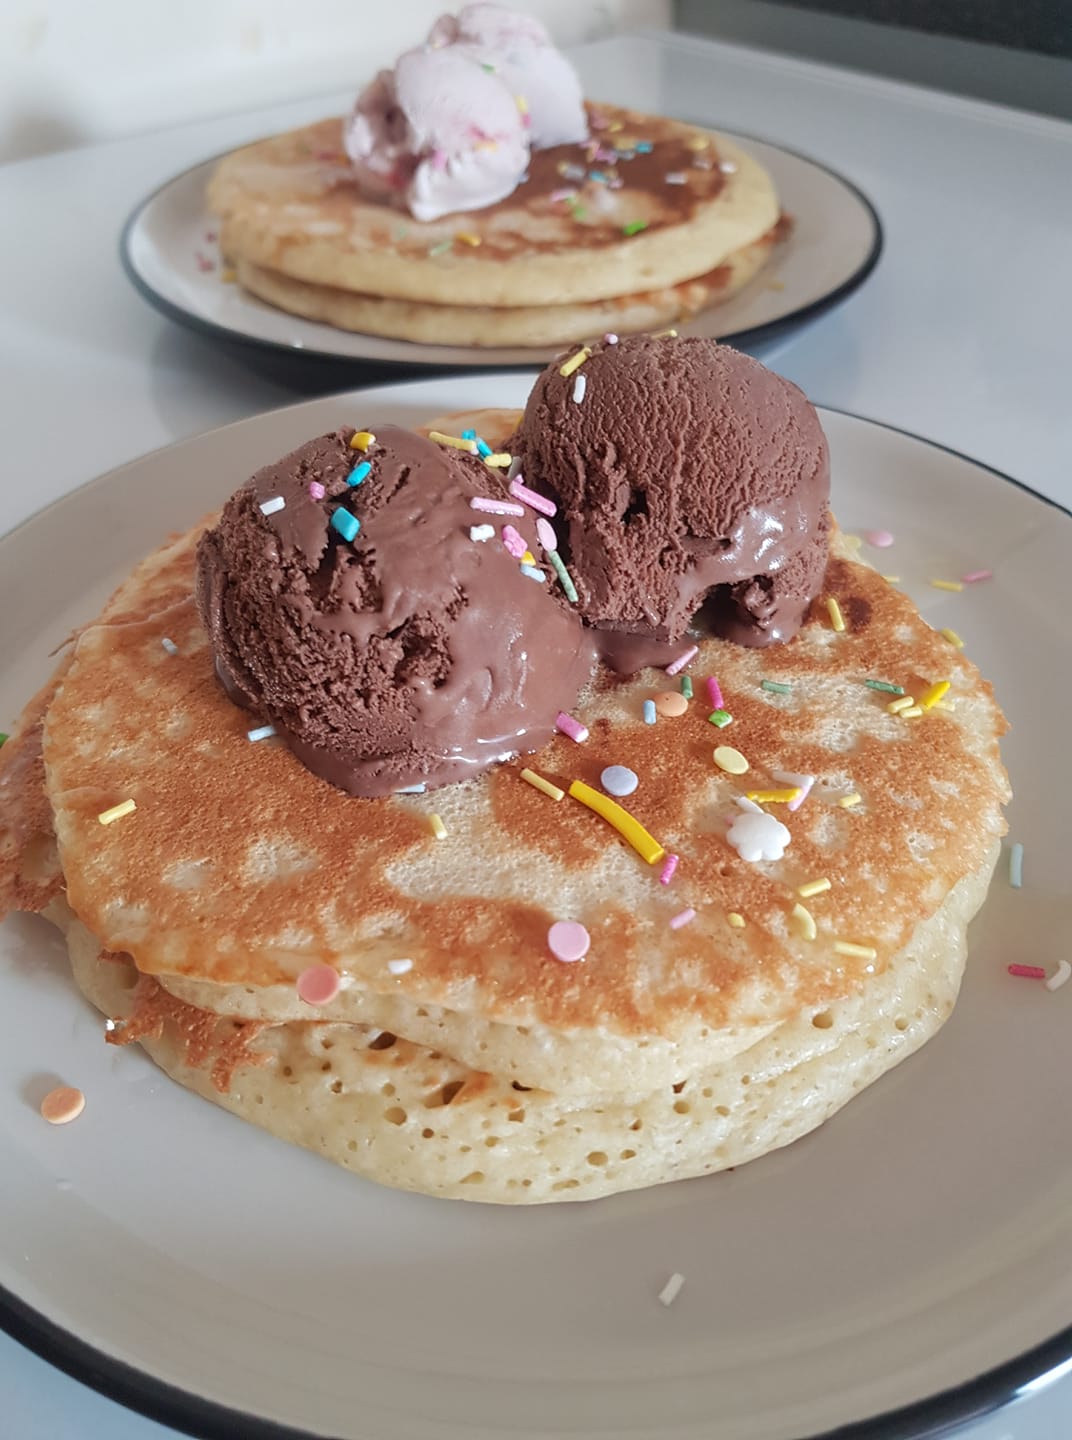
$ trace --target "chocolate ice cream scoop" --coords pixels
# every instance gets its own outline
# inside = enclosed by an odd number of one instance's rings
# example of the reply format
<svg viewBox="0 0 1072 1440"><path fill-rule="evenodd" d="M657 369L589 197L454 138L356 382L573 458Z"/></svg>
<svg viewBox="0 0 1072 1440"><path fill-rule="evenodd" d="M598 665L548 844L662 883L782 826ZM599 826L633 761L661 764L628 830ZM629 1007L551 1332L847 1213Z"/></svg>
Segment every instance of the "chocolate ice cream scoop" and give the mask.
<svg viewBox="0 0 1072 1440"><path fill-rule="evenodd" d="M626 670L656 659L660 642L678 642L701 608L700 629L755 647L792 638L823 581L828 549L829 460L827 444L815 410L798 388L748 357L705 338L634 336L597 344L575 369L576 352L561 356L539 376L510 449L520 458L525 484L553 499L560 508L559 542L579 593L581 615L601 631L608 662Z"/></svg>
<svg viewBox="0 0 1072 1440"><path fill-rule="evenodd" d="M498 538L482 542L469 534L493 517L470 508L471 498L504 496L504 482L478 459L398 428L378 425L366 451L351 447L352 428L324 435L258 472L228 501L216 526L205 534L198 549L197 601L214 649L218 674L233 698L270 724L311 771L354 795L378 796L419 784L431 786L468 778L495 761L539 748L552 736L556 713L571 708L592 667L592 649L581 622L550 595L548 586L526 576ZM535 549L535 522L516 517L515 526Z"/></svg>

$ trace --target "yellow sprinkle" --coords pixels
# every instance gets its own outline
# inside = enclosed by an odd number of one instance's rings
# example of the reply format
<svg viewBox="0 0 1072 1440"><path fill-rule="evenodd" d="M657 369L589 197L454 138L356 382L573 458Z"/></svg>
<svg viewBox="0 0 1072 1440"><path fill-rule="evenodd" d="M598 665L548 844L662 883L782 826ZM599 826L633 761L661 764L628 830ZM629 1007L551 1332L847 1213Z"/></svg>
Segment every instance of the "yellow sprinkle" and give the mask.
<svg viewBox="0 0 1072 1440"><path fill-rule="evenodd" d="M747 798L758 803L787 803L796 799L802 794L801 787L782 789L759 790L747 792Z"/></svg>
<svg viewBox="0 0 1072 1440"><path fill-rule="evenodd" d="M564 377L568 377L584 363L591 354L589 347L583 347L559 367L559 373Z"/></svg>
<svg viewBox="0 0 1072 1440"><path fill-rule="evenodd" d="M853 534L843 534L842 539L844 543L854 550L859 550L862 544L861 536Z"/></svg>
<svg viewBox="0 0 1072 1440"><path fill-rule="evenodd" d="M565 792L548 780L530 769L526 768L519 773L527 783L556 801L560 801L564 796Z"/></svg>
<svg viewBox="0 0 1072 1440"><path fill-rule="evenodd" d="M529 112L529 108L526 99L523 95L516 95L515 99L518 110L521 114L526 114Z"/></svg>
<svg viewBox="0 0 1072 1440"><path fill-rule="evenodd" d="M472 247L477 247L481 245L482 241L480 236L472 232L458 232L454 235L455 240Z"/></svg>
<svg viewBox="0 0 1072 1440"><path fill-rule="evenodd" d="M523 564L535 565L536 562L535 557L530 550L526 550L522 555L520 563Z"/></svg>
<svg viewBox="0 0 1072 1440"><path fill-rule="evenodd" d="M492 468L508 468L512 462L513 456L507 452L496 452L485 457L485 464Z"/></svg>
<svg viewBox="0 0 1072 1440"><path fill-rule="evenodd" d="M956 703L953 701L940 700L935 702L933 709L941 710L953 713L956 709Z"/></svg>
<svg viewBox="0 0 1072 1440"><path fill-rule="evenodd" d="M903 695L888 703L886 708L891 714L897 714L915 705L915 698L910 695Z"/></svg>
<svg viewBox="0 0 1072 1440"><path fill-rule="evenodd" d="M938 701L943 699L951 686L951 681L945 680L931 685L919 699L919 706L924 711L930 710Z"/></svg>
<svg viewBox="0 0 1072 1440"><path fill-rule="evenodd" d="M429 431L429 437L433 442L470 453L477 453L477 446L475 440L462 439L461 437L449 436L437 431Z"/></svg>
<svg viewBox="0 0 1072 1440"><path fill-rule="evenodd" d="M580 781L573 781L569 788L569 794L603 818L616 829L647 863L654 864L665 856L665 848L627 811L614 801Z"/></svg>
<svg viewBox="0 0 1072 1440"><path fill-rule="evenodd" d="M746 923L744 918L739 912L729 912L727 915L727 921L732 928L744 928Z"/></svg>
<svg viewBox="0 0 1072 1440"><path fill-rule="evenodd" d="M796 932L804 939L810 941L816 939L817 929L814 919L806 907L797 902L791 912L791 919L795 924Z"/></svg>
<svg viewBox="0 0 1072 1440"><path fill-rule="evenodd" d="M939 633L951 644L958 649L963 649L965 643L959 634L951 628L946 627L941 629Z"/></svg>
<svg viewBox="0 0 1072 1440"><path fill-rule="evenodd" d="M700 152L709 148L710 142L708 138L698 135L690 137L686 142L686 145L689 150L696 152Z"/></svg>
<svg viewBox="0 0 1072 1440"><path fill-rule="evenodd" d="M902 578L898 575L883 575L882 577L887 583L894 584L899 584Z"/></svg>
<svg viewBox="0 0 1072 1440"><path fill-rule="evenodd" d="M439 840L446 838L448 833L445 825L440 816L436 812L429 815L429 824L433 834Z"/></svg>
<svg viewBox="0 0 1072 1440"><path fill-rule="evenodd" d="M99 813L97 819L103 825L108 825L130 814L136 810L136 804L134 800L129 798Z"/></svg>
<svg viewBox="0 0 1072 1440"><path fill-rule="evenodd" d="M923 715L924 711L920 705L913 705L901 711L900 715L902 719L911 719L918 718Z"/></svg>
<svg viewBox="0 0 1072 1440"><path fill-rule="evenodd" d="M228 267L222 270L220 274L221 283L230 284L236 283L237 277L237 273L235 269Z"/></svg>
<svg viewBox="0 0 1072 1440"><path fill-rule="evenodd" d="M877 950L873 947L837 940L833 947L836 953L868 960L873 960L877 958Z"/></svg>
<svg viewBox="0 0 1072 1440"><path fill-rule="evenodd" d="M809 898L832 889L831 882L828 878L824 877L805 883L797 888L798 895L802 898Z"/></svg>
<svg viewBox="0 0 1072 1440"><path fill-rule="evenodd" d="M729 774L738 775L746 773L749 768L749 762L738 750L730 746L719 746L713 752L713 759L720 769Z"/></svg>
<svg viewBox="0 0 1072 1440"><path fill-rule="evenodd" d="M673 338L677 338L678 334L677 330L673 328L669 328L656 332L652 332L651 338L663 338L668 337Z"/></svg>
<svg viewBox="0 0 1072 1440"><path fill-rule="evenodd" d="M845 631L846 627L843 615L838 600L833 597L829 597L826 603L832 627L835 632L842 633Z"/></svg>
<svg viewBox="0 0 1072 1440"><path fill-rule="evenodd" d="M964 588L961 582L941 580L942 579L931 579L930 584L935 588L946 591L959 592Z"/></svg>
<svg viewBox="0 0 1072 1440"><path fill-rule="evenodd" d="M861 803L862 799L861 795L857 792L853 792L845 796L840 797L837 803L843 808L851 808Z"/></svg>
<svg viewBox="0 0 1072 1440"><path fill-rule="evenodd" d="M624 128L624 122L620 121L615 121L610 123L607 127L608 133L616 133L621 132Z"/></svg>
<svg viewBox="0 0 1072 1440"><path fill-rule="evenodd" d="M350 442L350 447L363 452L367 452L370 446L375 443L376 437L374 433L362 430L355 433Z"/></svg>

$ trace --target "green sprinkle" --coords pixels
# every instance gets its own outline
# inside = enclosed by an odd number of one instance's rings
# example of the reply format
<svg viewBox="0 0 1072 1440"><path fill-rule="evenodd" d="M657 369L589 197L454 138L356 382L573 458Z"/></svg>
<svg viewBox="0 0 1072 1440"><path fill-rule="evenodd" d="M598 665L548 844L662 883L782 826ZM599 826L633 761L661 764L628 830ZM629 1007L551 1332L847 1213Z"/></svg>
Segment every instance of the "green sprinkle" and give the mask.
<svg viewBox="0 0 1072 1440"><path fill-rule="evenodd" d="M642 220L635 220L627 223L622 227L623 234L627 236L632 236L642 231L647 228L647 222Z"/></svg>
<svg viewBox="0 0 1072 1440"><path fill-rule="evenodd" d="M495 65L486 62L482 62L482 69L490 73L495 73L496 69Z"/></svg>
<svg viewBox="0 0 1072 1440"><path fill-rule="evenodd" d="M557 551L546 551L546 556L557 576L567 599L575 605L578 601L578 593L565 565L561 559Z"/></svg>
<svg viewBox="0 0 1072 1440"><path fill-rule="evenodd" d="M428 257L436 257L443 254L451 249L454 242L452 237L441 241L429 248L428 253Z"/></svg>
<svg viewBox="0 0 1072 1440"><path fill-rule="evenodd" d="M681 691L685 698L689 700L693 699L693 685L691 676L684 674L681 678Z"/></svg>
<svg viewBox="0 0 1072 1440"><path fill-rule="evenodd" d="M877 680L867 679L864 682L867 687L877 691L899 696L906 693L904 687L889 682Z"/></svg>
<svg viewBox="0 0 1072 1440"><path fill-rule="evenodd" d="M572 217L576 220L583 220L586 216L586 209L582 206L573 202L567 202L570 206Z"/></svg>
<svg viewBox="0 0 1072 1440"><path fill-rule="evenodd" d="M10 738L8 734L0 731L0 748Z"/></svg>
<svg viewBox="0 0 1072 1440"><path fill-rule="evenodd" d="M723 728L731 722L732 718L730 714L722 709L716 709L708 717L710 723L719 728Z"/></svg>
<svg viewBox="0 0 1072 1440"><path fill-rule="evenodd" d="M787 694L791 693L791 686L788 684L767 679L761 681L761 688L772 693L783 694Z"/></svg>

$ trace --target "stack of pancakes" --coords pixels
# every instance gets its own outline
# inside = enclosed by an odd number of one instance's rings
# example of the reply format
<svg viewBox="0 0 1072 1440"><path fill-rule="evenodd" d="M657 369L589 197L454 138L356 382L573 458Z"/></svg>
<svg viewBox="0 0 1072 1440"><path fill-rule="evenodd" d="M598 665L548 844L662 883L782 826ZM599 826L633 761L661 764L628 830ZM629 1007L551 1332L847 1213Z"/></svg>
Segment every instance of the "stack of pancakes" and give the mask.
<svg viewBox="0 0 1072 1440"><path fill-rule="evenodd" d="M551 346L607 330L628 333L675 322L734 295L757 274L786 230L770 178L754 158L721 136L675 121L604 105L588 107L600 150L572 144L533 152L529 175L512 195L489 207L422 223L382 203L360 197L341 143L341 120L327 120L253 144L222 159L209 185L208 205L221 220L221 247L243 288L283 310L350 330L425 343L464 346Z"/></svg>
<svg viewBox="0 0 1072 1440"><path fill-rule="evenodd" d="M41 910L65 930L77 985L113 1023L110 1040L137 1041L179 1082L243 1117L377 1181L433 1194L506 1203L582 1199L724 1169L802 1136L934 1034L953 1008L964 964L966 926L984 898L999 846L1008 787L997 749L1004 718L976 668L836 536L823 596L794 642L760 651L704 639L690 668L695 694L684 716L643 723L643 699L673 683L650 670L628 681L596 678L576 709L591 735L580 745L563 736L539 753L429 794L355 800L314 777L278 742L247 739L252 720L223 695L192 595L197 528L146 559L77 641L0 756L0 906ZM640 780L626 807L680 861L668 884L600 817L568 795L557 801L521 779L527 765L564 790L577 778L596 788L609 764L630 766ZM786 787L786 773L816 777L799 809L769 803L792 834L782 859L749 864L726 839L740 796ZM952 685L941 704L905 720L866 679L895 683L918 697L943 679ZM567 965L549 952L548 927L562 918L582 922L592 939L586 959ZM338 998L316 1010L297 996L298 974L323 963L343 976ZM469 423L496 444L514 428L514 413L488 412L435 423L455 433ZM702 677L717 674L732 725L715 729ZM750 762L747 774L726 773L711 752L729 742ZM128 798L137 809L107 826L97 817ZM825 600L837 598L847 628L833 630ZM448 833L434 838L433 811Z"/></svg>

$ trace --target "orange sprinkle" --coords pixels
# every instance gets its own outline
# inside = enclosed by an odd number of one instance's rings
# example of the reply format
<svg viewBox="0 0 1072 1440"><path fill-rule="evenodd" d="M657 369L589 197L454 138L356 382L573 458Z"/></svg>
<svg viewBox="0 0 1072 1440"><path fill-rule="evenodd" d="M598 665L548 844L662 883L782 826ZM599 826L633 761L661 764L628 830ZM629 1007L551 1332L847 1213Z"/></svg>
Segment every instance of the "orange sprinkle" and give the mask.
<svg viewBox="0 0 1072 1440"><path fill-rule="evenodd" d="M85 1106L85 1097L82 1091L74 1087L66 1086L59 1086L50 1091L41 1102L40 1113L47 1122L54 1125L66 1124L75 1119L81 1114Z"/></svg>

